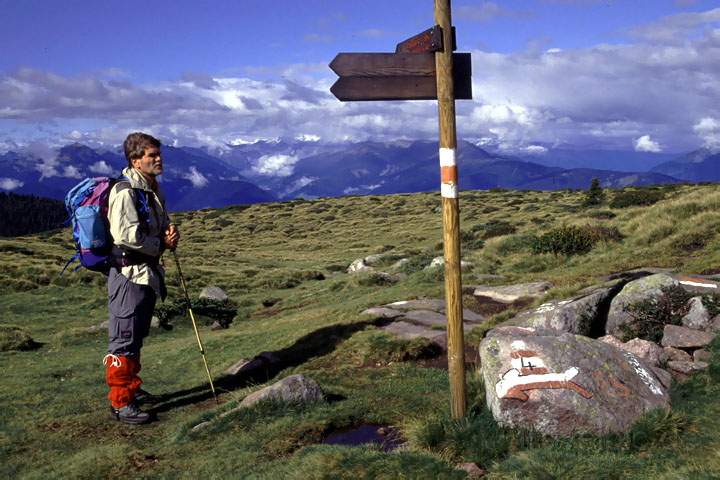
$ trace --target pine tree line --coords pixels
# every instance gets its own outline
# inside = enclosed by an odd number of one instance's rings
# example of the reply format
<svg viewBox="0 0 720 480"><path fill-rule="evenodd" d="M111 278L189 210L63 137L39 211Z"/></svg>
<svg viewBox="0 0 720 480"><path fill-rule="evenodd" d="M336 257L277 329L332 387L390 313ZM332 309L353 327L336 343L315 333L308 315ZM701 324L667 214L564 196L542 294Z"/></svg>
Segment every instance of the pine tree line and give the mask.
<svg viewBox="0 0 720 480"><path fill-rule="evenodd" d="M59 201L35 196L0 192L0 237L11 237L40 232L62 227L67 215L63 203Z"/></svg>

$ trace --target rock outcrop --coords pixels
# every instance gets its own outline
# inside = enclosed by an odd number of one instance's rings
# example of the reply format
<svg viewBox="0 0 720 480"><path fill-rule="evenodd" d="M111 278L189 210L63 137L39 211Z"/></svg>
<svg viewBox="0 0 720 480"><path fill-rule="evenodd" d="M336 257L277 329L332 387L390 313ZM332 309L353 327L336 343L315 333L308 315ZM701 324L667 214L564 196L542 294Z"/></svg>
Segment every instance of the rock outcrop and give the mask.
<svg viewBox="0 0 720 480"><path fill-rule="evenodd" d="M487 297L499 302L508 303L512 303L521 298L527 297L538 298L545 294L546 291L552 288L552 284L543 281L523 284L492 286L477 286L474 292L474 296Z"/></svg>
<svg viewBox="0 0 720 480"><path fill-rule="evenodd" d="M600 288L588 294L569 299L544 303L535 309L519 314L513 323L521 326L549 328L559 331L589 336L598 317L601 313L600 310L603 303L609 299L613 290L612 288Z"/></svg>

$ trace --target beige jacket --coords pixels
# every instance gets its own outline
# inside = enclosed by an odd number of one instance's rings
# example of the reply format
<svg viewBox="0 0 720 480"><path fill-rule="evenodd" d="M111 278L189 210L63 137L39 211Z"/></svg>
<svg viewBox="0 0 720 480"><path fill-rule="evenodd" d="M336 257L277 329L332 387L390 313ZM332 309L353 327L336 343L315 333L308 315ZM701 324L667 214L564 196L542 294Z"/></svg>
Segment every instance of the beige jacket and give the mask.
<svg viewBox="0 0 720 480"><path fill-rule="evenodd" d="M109 207L108 216L112 238L115 245L124 249L138 252L149 256L158 258L162 254L164 233L170 224L170 220L165 209L165 198L159 186L154 192L143 175L130 167L123 169L122 174L130 180L131 188L118 189L117 183L112 189L109 196ZM153 267L147 264L125 266L121 268L121 273L133 283L151 286L160 298L164 277L164 268L160 265ZM136 208L135 196L136 192L132 189L141 189L145 191L150 211L149 223L147 228L141 228L141 220Z"/></svg>

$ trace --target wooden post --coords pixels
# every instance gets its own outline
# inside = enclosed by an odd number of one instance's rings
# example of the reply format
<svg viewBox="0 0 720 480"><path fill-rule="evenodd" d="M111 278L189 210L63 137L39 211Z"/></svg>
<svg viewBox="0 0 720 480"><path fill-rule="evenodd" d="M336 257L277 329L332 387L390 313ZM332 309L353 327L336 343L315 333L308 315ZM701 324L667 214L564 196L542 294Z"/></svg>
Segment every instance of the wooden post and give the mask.
<svg viewBox="0 0 720 480"><path fill-rule="evenodd" d="M456 160L456 149L457 145L456 130L455 101L453 83L453 63L452 48L453 44L451 22L450 0L435 0L435 23L442 28L444 50L435 53L439 120L439 154L441 170L441 183L445 269L445 283L446 311L448 322L448 361L451 398L451 411L453 418L462 418L466 412L466 399L463 322L462 311L462 289L460 257L458 179Z"/></svg>

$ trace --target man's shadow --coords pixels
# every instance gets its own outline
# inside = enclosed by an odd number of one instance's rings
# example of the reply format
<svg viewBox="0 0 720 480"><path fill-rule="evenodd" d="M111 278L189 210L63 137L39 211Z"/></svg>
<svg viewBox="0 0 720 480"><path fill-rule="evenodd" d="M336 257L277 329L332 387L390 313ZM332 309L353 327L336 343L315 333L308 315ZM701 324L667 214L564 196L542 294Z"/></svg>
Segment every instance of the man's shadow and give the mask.
<svg viewBox="0 0 720 480"><path fill-rule="evenodd" d="M384 326L392 321L382 318L349 324L343 324L328 326L312 332L300 338L292 345L284 349L272 352L262 352L251 360L234 375L224 374L213 381L217 393L228 392L269 381L286 368L300 365L312 358L322 356L331 352L342 342L357 332L369 326ZM160 403L152 409L148 409L148 413L155 414L175 409L184 406L199 403L214 398L208 382L191 388L185 389L159 396Z"/></svg>

